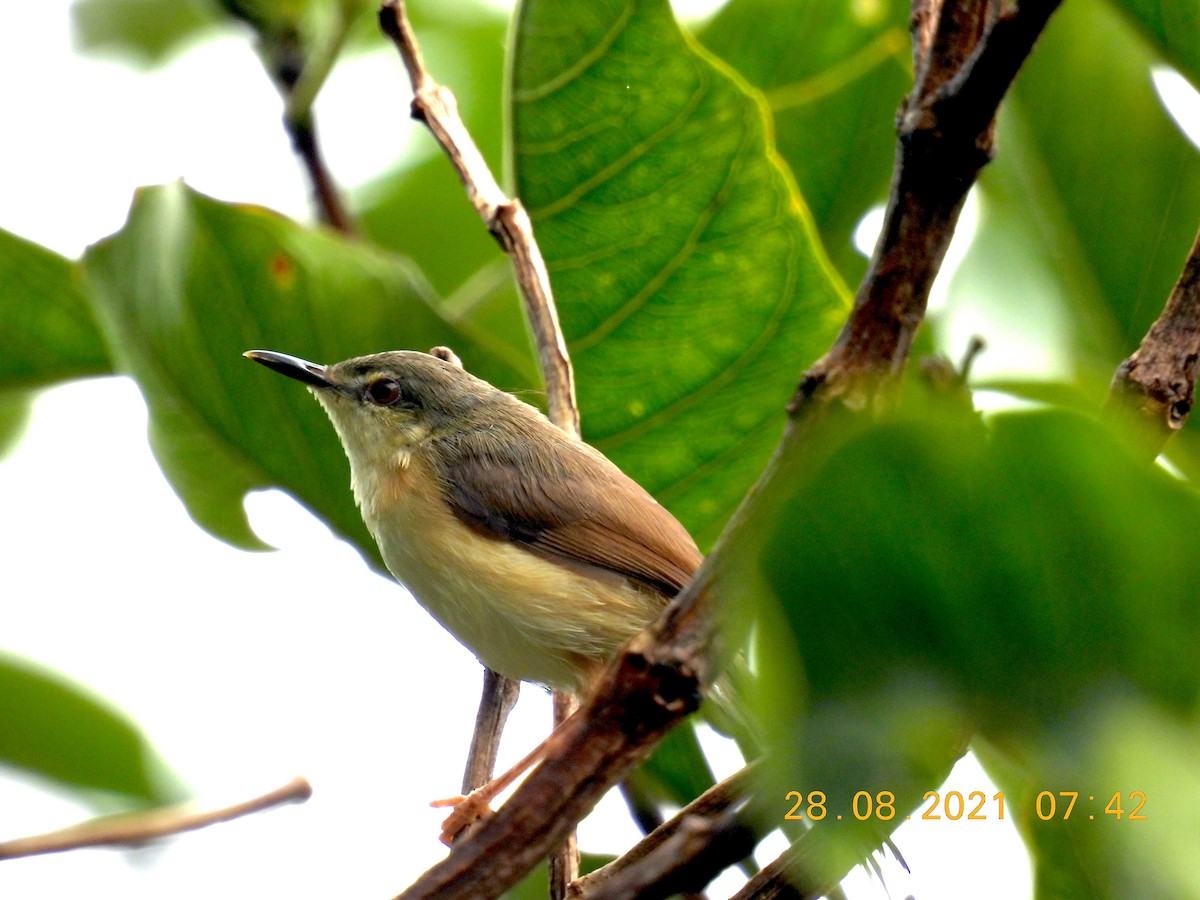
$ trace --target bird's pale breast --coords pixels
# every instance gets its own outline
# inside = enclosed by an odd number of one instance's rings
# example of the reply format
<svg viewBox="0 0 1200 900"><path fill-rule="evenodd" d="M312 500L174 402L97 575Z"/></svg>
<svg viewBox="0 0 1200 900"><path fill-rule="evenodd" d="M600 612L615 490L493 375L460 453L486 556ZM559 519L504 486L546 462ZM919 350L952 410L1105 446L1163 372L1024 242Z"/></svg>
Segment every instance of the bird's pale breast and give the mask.
<svg viewBox="0 0 1200 900"><path fill-rule="evenodd" d="M512 541L483 536L456 518L447 506L432 469L415 452L392 466L373 469L388 475L373 477L354 471L354 490L367 523L378 543L389 570L435 618L488 667L507 676L577 693L616 649L657 615L665 601L663 595L610 572L550 562Z"/></svg>

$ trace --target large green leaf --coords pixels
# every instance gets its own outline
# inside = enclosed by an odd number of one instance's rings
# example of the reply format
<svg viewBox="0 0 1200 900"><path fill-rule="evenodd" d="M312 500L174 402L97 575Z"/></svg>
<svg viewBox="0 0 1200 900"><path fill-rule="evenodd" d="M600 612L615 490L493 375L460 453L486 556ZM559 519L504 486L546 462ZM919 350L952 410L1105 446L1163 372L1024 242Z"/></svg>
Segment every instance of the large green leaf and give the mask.
<svg viewBox="0 0 1200 900"><path fill-rule="evenodd" d="M8 656L0 656L0 762L48 779L79 792L84 799L108 808L115 799L123 805L151 806L182 800L182 788L132 724L107 704L60 677Z"/></svg>
<svg viewBox="0 0 1200 900"><path fill-rule="evenodd" d="M802 368L827 346L847 307L794 186L772 152L766 113L742 81L682 35L665 0L606 0L582 6L558 0L530 0L517 13L511 90L513 166L519 192L530 211L548 267L576 370L585 436L666 503L704 544L711 541L758 473L778 437L784 405Z"/></svg>
<svg viewBox="0 0 1200 900"><path fill-rule="evenodd" d="M903 412L874 424L858 423L786 447L731 548L747 578L733 576L764 598L762 719L771 725L776 752L773 785L825 790L833 813L847 814L858 790L894 792L900 819L932 789L975 727L1020 776L1007 784L1009 813L1035 834L1041 884L1080 884L1085 870L1106 896L1157 857L1157 840L1176 847L1178 828L1194 831L1194 792L1164 790L1156 770L1192 764L1200 683L1200 609L1194 601L1200 566L1194 554L1176 551L1180 537L1200 528L1200 498L1188 485L1140 461L1105 427L1075 413L1052 411L998 416L987 429L973 420ZM1049 788L1104 798L1070 824L1034 822L1036 794ZM1119 824L1102 814L1103 803L1117 791L1153 793L1150 821ZM1148 896L1192 896L1198 888L1195 873L1176 869L1146 876ZM1173 732L1173 741L1158 747L1148 734ZM1113 828L1141 829L1137 841L1125 839ZM845 826L860 852L867 839Z"/></svg>
<svg viewBox="0 0 1200 900"><path fill-rule="evenodd" d="M982 174L983 214L978 235L952 287L955 302L985 302L1019 322L1061 328L1075 369L1106 382L1117 362L1132 351L1163 305L1181 269L1200 220L1200 157L1162 109L1149 77L1155 56L1127 22L1097 0L1063 4L1020 75L1001 119L997 161Z"/></svg>
<svg viewBox="0 0 1200 900"><path fill-rule="evenodd" d="M853 3L842 0L733 0L707 25L701 35L702 42L763 92L773 115L779 152L792 170L832 259L849 282L857 282L865 270L866 260L852 245L853 230L866 211L886 198L895 150L895 111L912 82L907 22L910 3L894 0Z"/></svg>
<svg viewBox="0 0 1200 900"><path fill-rule="evenodd" d="M38 387L73 378L111 372L111 364L71 261L40 246L0 229L0 386L22 388Z"/></svg>
<svg viewBox="0 0 1200 900"><path fill-rule="evenodd" d="M460 353L469 369L505 388L521 388L528 383L466 332L448 324L430 306L427 289L404 259L302 228L265 210L220 204L175 184L139 192L125 229L87 252L85 269L105 335L124 368L137 379L151 411L151 441L160 463L196 521L217 536L244 547L261 546L247 525L241 499L248 490L277 485L289 491L374 562L379 559L348 491L348 466L332 428L308 393L240 358L246 348L276 349L324 362L397 347L422 349L445 343Z"/></svg>

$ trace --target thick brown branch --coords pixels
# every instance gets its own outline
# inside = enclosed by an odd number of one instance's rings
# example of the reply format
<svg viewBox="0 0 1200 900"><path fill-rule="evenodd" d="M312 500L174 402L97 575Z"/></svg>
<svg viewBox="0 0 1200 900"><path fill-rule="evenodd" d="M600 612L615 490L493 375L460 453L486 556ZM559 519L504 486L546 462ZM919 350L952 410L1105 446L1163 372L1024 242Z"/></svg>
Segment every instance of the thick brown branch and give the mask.
<svg viewBox="0 0 1200 900"><path fill-rule="evenodd" d="M870 407L891 388L902 370L969 189L992 154L996 108L1060 0L1030 1L997 16L995 5L983 0L926 0L915 5L913 21L914 47L920 54L915 87L901 110L896 161L883 231L848 320L834 347L805 374L791 405L794 414L807 409L810 399L837 400L852 408Z"/></svg>
<svg viewBox="0 0 1200 900"><path fill-rule="evenodd" d="M519 200L505 196L458 113L455 97L447 88L435 82L424 64L419 47L401 0L385 0L379 12L381 29L394 43L406 68L413 88L412 116L426 125L448 156L479 215L513 261L515 274L535 338L548 395L549 417L557 426L577 436L580 432L573 374L553 299L545 264L533 235L531 222Z"/></svg>
<svg viewBox="0 0 1200 900"><path fill-rule="evenodd" d="M1134 410L1151 423L1150 448L1156 456L1170 436L1183 427L1194 403L1195 384L1200 363L1200 235L1198 235L1179 279L1162 313L1149 330L1137 350L1118 367L1111 386L1108 405Z"/></svg>
<svg viewBox="0 0 1200 900"><path fill-rule="evenodd" d="M54 853L89 847L142 845L150 841L231 820L287 803L306 801L312 794L311 787L305 778L297 777L284 786L258 797L216 810L198 812L176 807L106 817L82 823L62 830L0 843L0 860Z"/></svg>

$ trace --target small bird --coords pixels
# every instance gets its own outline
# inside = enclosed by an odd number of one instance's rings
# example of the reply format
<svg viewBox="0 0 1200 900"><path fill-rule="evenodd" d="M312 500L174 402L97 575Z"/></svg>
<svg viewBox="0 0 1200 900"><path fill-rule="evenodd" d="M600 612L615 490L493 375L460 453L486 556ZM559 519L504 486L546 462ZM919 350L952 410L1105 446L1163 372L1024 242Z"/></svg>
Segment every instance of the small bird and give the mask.
<svg viewBox="0 0 1200 900"><path fill-rule="evenodd" d="M596 449L558 429L537 409L465 371L449 351L439 347L430 352L394 351L354 358L327 367L274 351L251 350L244 356L308 385L331 419L350 462L352 493L390 571L445 628L491 669L510 678L535 683L582 698L618 648L651 622L695 572L704 558L686 529L641 487Z"/></svg>

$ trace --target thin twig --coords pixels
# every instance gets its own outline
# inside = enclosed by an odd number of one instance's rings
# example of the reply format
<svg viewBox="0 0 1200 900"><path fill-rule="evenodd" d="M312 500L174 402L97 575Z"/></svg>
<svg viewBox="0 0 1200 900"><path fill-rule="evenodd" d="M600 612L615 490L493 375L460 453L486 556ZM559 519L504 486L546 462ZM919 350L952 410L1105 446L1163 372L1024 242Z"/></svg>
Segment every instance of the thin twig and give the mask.
<svg viewBox="0 0 1200 900"><path fill-rule="evenodd" d="M903 368L917 330L924 317L929 293L953 234L966 194L993 153L995 115L998 105L1060 0L1029 1L1001 13L998 4L969 0L920 0L914 5L913 28L916 82L900 113L898 151L883 231L847 323L832 349L805 374L790 407L793 416L811 411L811 400L838 401L851 408L869 408L888 395Z"/></svg>
<svg viewBox="0 0 1200 900"><path fill-rule="evenodd" d="M1154 322L1135 353L1122 362L1116 371L1110 390L1108 408L1133 410L1153 425L1147 439L1147 450L1156 456L1171 435L1183 427L1194 404L1195 383L1200 365L1200 235L1198 235L1179 278L1160 317Z"/></svg>
<svg viewBox="0 0 1200 900"><path fill-rule="evenodd" d="M661 900L679 894L701 891L720 872L744 858L753 850L758 838L756 832L739 817L734 810L712 817L688 815L682 818L670 836L651 851L625 867L612 877L581 896L596 900Z"/></svg>
<svg viewBox="0 0 1200 900"><path fill-rule="evenodd" d="M568 895L571 885L579 878L580 856L577 835L573 830L559 847L555 849L548 861L549 892L551 900L564 900ZM556 690L553 694L553 726L556 730L578 709L578 704L571 695Z"/></svg>
<svg viewBox="0 0 1200 900"><path fill-rule="evenodd" d="M527 213L518 199L508 197L500 188L457 111L457 102L451 91L434 81L424 64L420 49L401 0L385 0L379 12L380 27L395 45L406 68L413 89L412 116L425 124L448 156L479 215L513 261L514 271L532 328L547 389L550 420L568 433L579 436L579 420L572 369L553 299L548 274Z"/></svg>
<svg viewBox="0 0 1200 900"><path fill-rule="evenodd" d="M284 104L283 125L294 150L304 167L321 220L339 232L348 235L356 234L356 228L320 150L312 108L317 94L330 73L347 35L352 14L351 4L344 2L338 5L339 18L321 46L314 51L308 50L297 28L279 28L277 23L259 16L242 4L222 3L229 13L245 21L258 34L260 57Z"/></svg>
<svg viewBox="0 0 1200 900"><path fill-rule="evenodd" d="M183 807L171 807L99 818L56 831L0 843L0 860L54 853L89 847L142 845L150 841L228 821L288 803L307 801L313 790L305 778L297 777L285 785L258 797L215 810L196 812Z"/></svg>
<svg viewBox="0 0 1200 900"><path fill-rule="evenodd" d="M323 222L342 234L349 236L357 234L357 229L322 155L316 135L316 126L310 114L296 121L285 114L284 125L296 154L300 159L308 176L316 204Z"/></svg>
<svg viewBox="0 0 1200 900"><path fill-rule="evenodd" d="M669 855L662 855L662 847L672 840L688 821L694 823L689 827L694 828L695 820L709 821L718 818L745 798L749 789L754 767L752 763L710 788L647 836L622 856L601 868L578 879L572 884L568 896L572 898L590 898L607 895L609 883L624 876L625 870L640 863L645 858L654 855L661 860L673 858ZM722 868L737 862L743 855L725 862ZM746 852L754 846L752 841Z"/></svg>
<svg viewBox="0 0 1200 900"><path fill-rule="evenodd" d="M533 233L531 222L521 202L504 194L459 115L456 98L449 89L436 83L426 67L402 0L385 0L379 11L380 28L394 42L408 74L413 92L411 111L414 118L424 123L448 156L466 190L469 199L492 234L512 260L514 272L537 347L548 396L548 416L553 423L575 438L581 433L572 366L561 329L546 267ZM553 900L561 900L579 872L579 852L574 829L567 832L549 860L550 893ZM482 706L468 762L468 772L474 763L475 747L498 743L504 719L484 721ZM556 692L554 696L555 728L562 724L573 712L574 699ZM482 727L495 730L481 735Z"/></svg>

